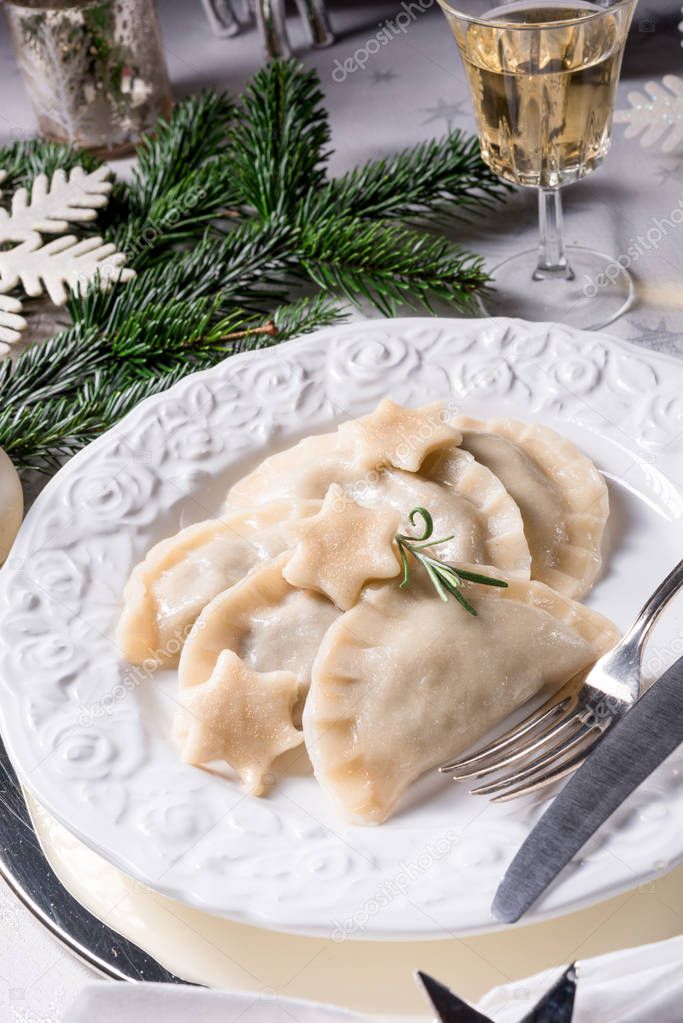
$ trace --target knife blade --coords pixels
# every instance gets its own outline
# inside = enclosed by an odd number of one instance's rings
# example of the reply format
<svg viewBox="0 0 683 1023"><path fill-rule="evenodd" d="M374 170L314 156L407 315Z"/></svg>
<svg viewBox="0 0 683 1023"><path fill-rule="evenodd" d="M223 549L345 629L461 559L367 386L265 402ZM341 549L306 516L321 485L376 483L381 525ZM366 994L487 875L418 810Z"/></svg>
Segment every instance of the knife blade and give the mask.
<svg viewBox="0 0 683 1023"><path fill-rule="evenodd" d="M3 743L0 738L0 874L15 894L41 923L76 956L101 974L116 980L160 982L182 984L189 983L175 976L140 948L107 926L82 906L66 889L55 874L43 852L33 826L20 784Z"/></svg>
<svg viewBox="0 0 683 1023"><path fill-rule="evenodd" d="M606 732L586 760L553 801L524 842L506 871L492 903L492 914L502 922L512 923L518 921L602 824L613 814L624 801L683 741L683 656L659 678L622 719Z"/></svg>

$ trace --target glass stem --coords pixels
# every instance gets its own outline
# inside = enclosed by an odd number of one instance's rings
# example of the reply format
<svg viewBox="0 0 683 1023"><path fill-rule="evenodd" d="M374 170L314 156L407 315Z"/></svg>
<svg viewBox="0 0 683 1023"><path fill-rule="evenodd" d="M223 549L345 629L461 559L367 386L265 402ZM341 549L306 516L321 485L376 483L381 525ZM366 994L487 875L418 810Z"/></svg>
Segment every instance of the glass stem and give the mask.
<svg viewBox="0 0 683 1023"><path fill-rule="evenodd" d="M537 267L533 275L533 280L545 280L549 278L573 280L574 275L567 261L564 246L562 206L560 189L539 189L539 257Z"/></svg>

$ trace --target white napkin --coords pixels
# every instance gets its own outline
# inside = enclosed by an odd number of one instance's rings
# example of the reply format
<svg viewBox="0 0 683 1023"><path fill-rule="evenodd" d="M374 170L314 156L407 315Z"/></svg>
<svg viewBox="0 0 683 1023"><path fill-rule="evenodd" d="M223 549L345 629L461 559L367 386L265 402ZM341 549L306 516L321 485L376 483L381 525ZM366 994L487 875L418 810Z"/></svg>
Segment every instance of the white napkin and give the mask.
<svg viewBox="0 0 683 1023"><path fill-rule="evenodd" d="M233 993L170 985L131 985L107 982L97 982L86 985L62 1023L146 1023L162 1020L166 1023L239 1023L364 1023L377 1022L377 1017L365 1017L334 1006L257 994ZM662 942L581 961L579 986L573 1023L655 1023L680 1023L683 1019L683 940L683 936ZM562 972L555 969L490 991L477 1006L497 1023L517 1023ZM441 982L448 983L449 977L440 977Z"/></svg>
<svg viewBox="0 0 683 1023"><path fill-rule="evenodd" d="M579 962L579 977L573 1023L680 1023L683 1019L683 935L666 941L617 952ZM497 1023L518 1023L563 971L555 969L546 971L521 981L495 988L482 999L477 1006Z"/></svg>
<svg viewBox="0 0 683 1023"><path fill-rule="evenodd" d="M98 981L86 985L64 1019L63 1023L155 1023L238 1023L306 1023L368 1023L368 1018L334 1006L261 994L223 992L166 984L131 984Z"/></svg>

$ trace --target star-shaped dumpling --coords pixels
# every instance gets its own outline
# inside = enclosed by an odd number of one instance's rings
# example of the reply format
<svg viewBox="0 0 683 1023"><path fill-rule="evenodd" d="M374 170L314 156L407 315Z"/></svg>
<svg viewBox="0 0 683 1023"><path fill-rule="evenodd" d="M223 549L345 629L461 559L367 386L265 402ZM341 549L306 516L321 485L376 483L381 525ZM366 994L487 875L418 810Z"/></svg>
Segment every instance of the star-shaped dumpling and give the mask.
<svg viewBox="0 0 683 1023"><path fill-rule="evenodd" d="M355 459L362 468L376 468L382 465L389 465L412 472L417 472L427 455L442 447L460 444L462 436L459 430L449 425L444 403L440 401L415 409L407 409L385 398L371 414L342 424L338 431L353 441Z"/></svg>
<svg viewBox="0 0 683 1023"><path fill-rule="evenodd" d="M253 795L260 795L264 787L264 777L276 756L302 743L302 734L293 724L292 715L298 688L296 675L288 671L259 672L252 669L233 651L226 649L220 654L212 675L206 682L183 691L180 695L181 704L174 726L174 735L182 746L182 759L187 763L201 765L216 760L225 760L240 776L246 791Z"/></svg>
<svg viewBox="0 0 683 1023"><path fill-rule="evenodd" d="M328 489L321 511L316 515L292 525L288 531L297 544L283 571L284 578L292 585L304 589L311 589L325 594L341 610L348 610L357 602L363 585L369 580L392 578L400 572L399 563L393 545L400 518L399 512L387 505L369 509L361 506L349 498L337 484Z"/></svg>

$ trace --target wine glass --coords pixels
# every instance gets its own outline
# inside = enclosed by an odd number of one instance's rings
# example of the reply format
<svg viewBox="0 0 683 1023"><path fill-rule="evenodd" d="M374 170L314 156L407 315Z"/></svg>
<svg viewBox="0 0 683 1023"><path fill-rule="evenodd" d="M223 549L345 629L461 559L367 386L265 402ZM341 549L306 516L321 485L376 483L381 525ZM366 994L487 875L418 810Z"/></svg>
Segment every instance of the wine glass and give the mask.
<svg viewBox="0 0 683 1023"><path fill-rule="evenodd" d="M520 0L509 4L490 0L439 0L457 41L472 92L483 160L500 176L519 185L538 188L540 237L539 249L517 253L492 270L494 288L487 311L529 319L557 321L585 329L596 329L613 321L627 309L633 298L633 281L617 258L580 246L566 247L563 238L561 187L585 176L601 163L609 147L613 110L623 51L636 0Z"/></svg>

